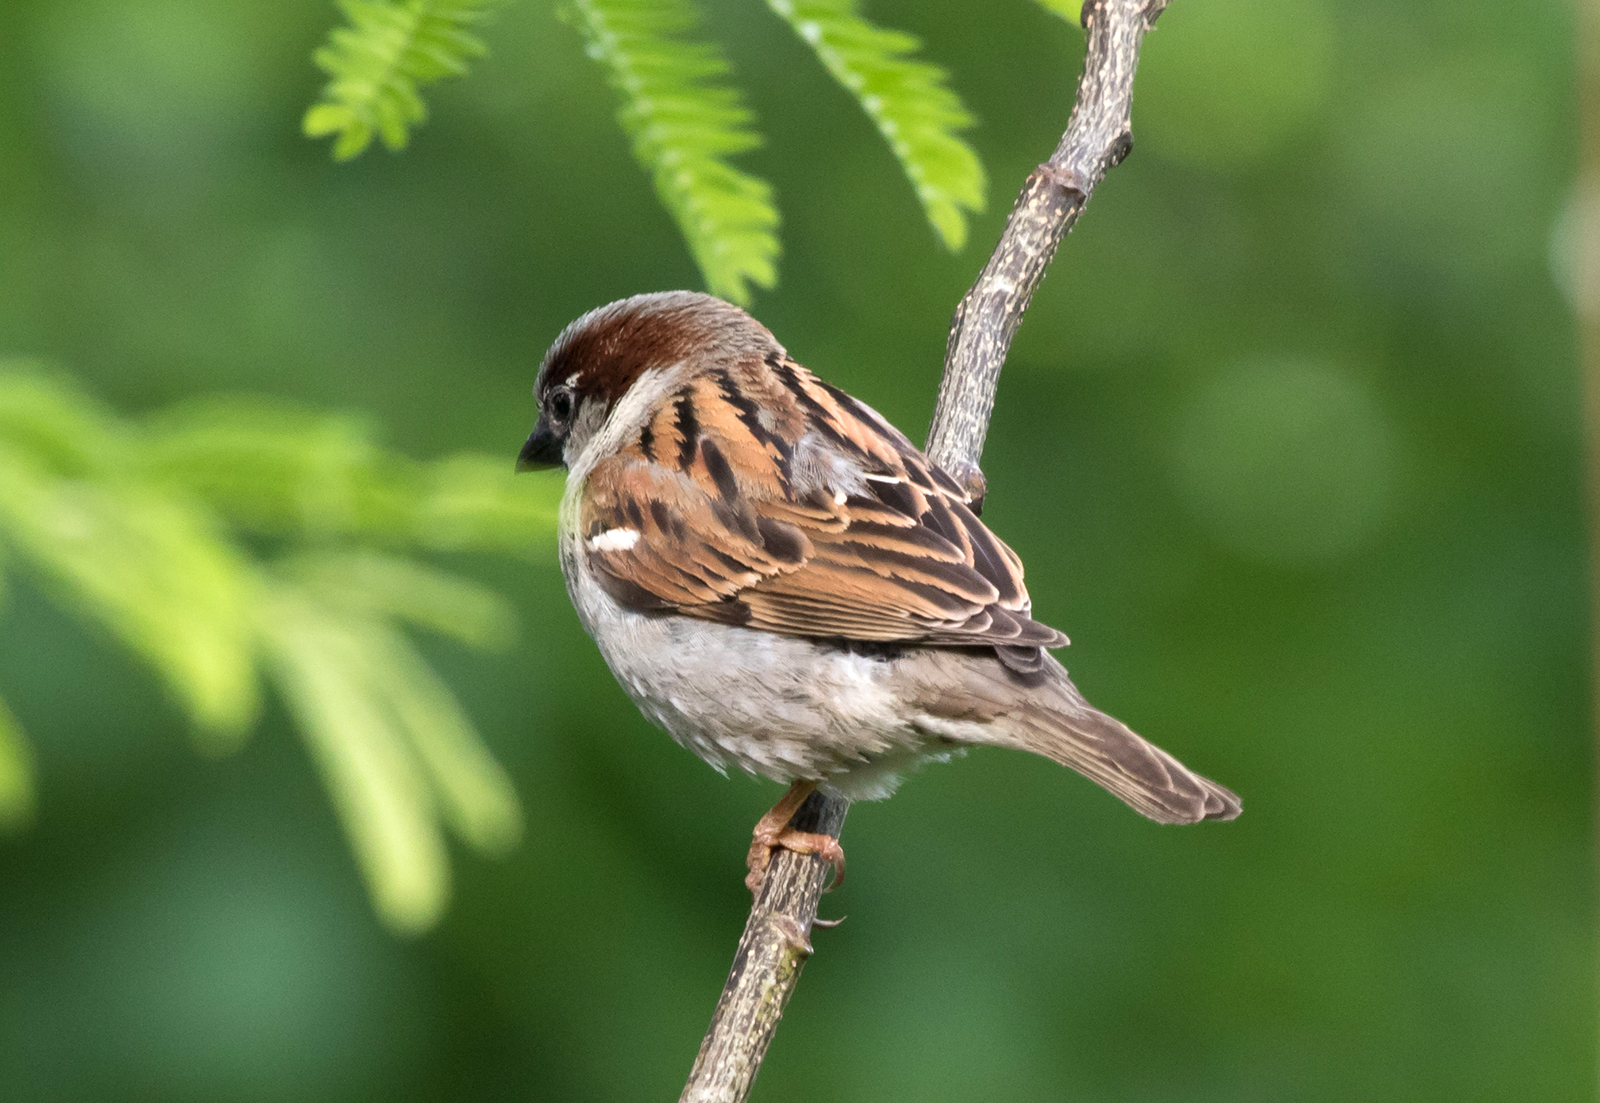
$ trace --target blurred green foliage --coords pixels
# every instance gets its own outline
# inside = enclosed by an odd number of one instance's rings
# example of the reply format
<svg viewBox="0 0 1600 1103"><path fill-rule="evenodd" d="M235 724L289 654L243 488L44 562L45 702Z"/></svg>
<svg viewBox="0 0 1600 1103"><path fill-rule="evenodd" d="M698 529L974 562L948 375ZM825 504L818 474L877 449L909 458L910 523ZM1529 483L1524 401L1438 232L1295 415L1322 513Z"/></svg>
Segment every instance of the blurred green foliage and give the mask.
<svg viewBox="0 0 1600 1103"><path fill-rule="evenodd" d="M1081 25L1083 0L1037 0L1041 7L1058 15L1076 25Z"/></svg>
<svg viewBox="0 0 1600 1103"><path fill-rule="evenodd" d="M1020 328L989 436L987 520L1025 557L1036 610L1075 639L1065 659L1090 698L1243 795L1247 812L1232 824L1162 830L1052 764L993 751L923 771L886 804L857 806L847 828L852 878L824 909L851 918L818 945L756 1089L763 1100L1589 1100L1595 1091L1593 788L1577 363L1567 302L1575 116L1571 12L1559 3L1175 0L1148 39L1134 106L1135 151L1099 188ZM334 164L297 127L322 78L308 60L338 14L322 0L12 0L0 21L0 351L69 367L145 459L76 489L130 485L182 506L288 603L280 622L312 659L289 671L253 636L262 707L249 744L221 760L191 753L189 708L101 620L62 614L66 582L12 547L0 626L0 787L37 778L32 826L0 841L0 1095L25 1100L661 1099L679 1090L746 911L740 855L777 787L720 778L641 719L576 623L537 519L485 510L529 427L538 355L577 314L623 294L696 284L702 277L614 124L605 73L543 3L503 5L469 80L440 82L407 154ZM1039 6L877 0L864 14L917 35L980 124L965 133L998 189L959 257L938 251L880 134L786 23L750 0L706 0L703 11L769 141L739 159L783 200L785 281L755 309L798 358L918 436L926 426L951 311L1001 228L1011 192L1056 143L1070 106L1081 34ZM524 843L501 862L456 861L451 909L425 938L397 940L377 921L322 776L343 783L285 680L344 677L350 717L398 702L351 657L432 606L393 614L399 559L505 594L524 627L505 651L473 652L430 629L405 639L471 717L521 798ZM209 433L200 397L265 394L232 421L234 446L167 478L149 442ZM373 753L370 766L428 791L435 824L470 811L391 714L407 767ZM287 450L271 424L245 443L264 407L308 437ZM338 577L378 565L369 602ZM413 679L405 709L431 710L429 684ZM440 852L412 839L418 869Z"/></svg>
<svg viewBox="0 0 1600 1103"><path fill-rule="evenodd" d="M214 754L236 752L261 711L256 671L259 662L279 686L320 768L382 918L401 932L427 929L441 914L450 883L439 821L480 851L504 853L520 835L521 813L509 779L485 749L453 695L396 625L407 621L480 648L509 643L512 616L501 599L474 583L374 550L370 546L529 549L549 546L556 511L549 480L513 482L505 464L473 454L421 466L379 449L357 422L263 403L195 402L132 426L118 422L69 385L21 365L0 364L0 538L69 609L89 616L155 668L192 722L199 749ZM16 722L0 704L0 823L20 825L34 804L31 755ZM249 535L272 540L268 556L240 538Z"/></svg>

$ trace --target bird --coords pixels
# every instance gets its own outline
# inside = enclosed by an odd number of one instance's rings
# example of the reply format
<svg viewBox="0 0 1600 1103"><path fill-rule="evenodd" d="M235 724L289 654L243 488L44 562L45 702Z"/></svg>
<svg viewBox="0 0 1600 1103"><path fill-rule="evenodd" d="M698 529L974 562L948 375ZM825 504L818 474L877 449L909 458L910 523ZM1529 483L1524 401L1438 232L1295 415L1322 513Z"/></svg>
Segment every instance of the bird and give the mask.
<svg viewBox="0 0 1600 1103"><path fill-rule="evenodd" d="M795 829L789 821L819 785L851 801L884 799L911 768L980 745L1031 751L1079 772L1152 820L1167 824L1232 819L1242 810L1236 794L1191 770L1085 700L1051 650L1068 644L1065 634L1034 619L1019 557L979 519L961 486L874 409L807 371L750 313L708 294L676 291L635 295L589 311L562 330L542 360L534 383L538 420L517 458L517 471L565 467L557 552L571 604L617 680L645 716L720 772L737 768L790 786L753 830L746 884L757 893L775 849L820 854L843 876L845 858L836 838Z"/></svg>

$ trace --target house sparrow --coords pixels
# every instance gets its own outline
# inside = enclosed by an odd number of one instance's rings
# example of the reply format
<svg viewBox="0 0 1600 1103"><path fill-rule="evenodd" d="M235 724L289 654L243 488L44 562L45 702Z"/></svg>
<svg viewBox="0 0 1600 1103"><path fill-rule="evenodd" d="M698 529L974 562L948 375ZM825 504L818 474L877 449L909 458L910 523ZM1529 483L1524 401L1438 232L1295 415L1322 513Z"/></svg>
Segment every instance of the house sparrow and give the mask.
<svg viewBox="0 0 1600 1103"><path fill-rule="evenodd" d="M784 799L758 823L749 859L750 887L757 888L774 847L822 854L844 870L837 840L791 829L789 819L819 783L854 801L887 798L908 767L978 744L1037 753L1080 772L1156 822L1185 823L1238 816L1239 800L1087 703L1047 649L1067 645L1066 635L1032 619L1020 559L979 520L956 483L875 411L799 366L765 328L739 308L705 294L673 292L635 296L594 310L565 328L546 355L536 380L539 421L518 457L519 471L565 465L568 475L560 510L559 558L572 604L617 679L646 716L720 771L732 766L792 785Z"/></svg>

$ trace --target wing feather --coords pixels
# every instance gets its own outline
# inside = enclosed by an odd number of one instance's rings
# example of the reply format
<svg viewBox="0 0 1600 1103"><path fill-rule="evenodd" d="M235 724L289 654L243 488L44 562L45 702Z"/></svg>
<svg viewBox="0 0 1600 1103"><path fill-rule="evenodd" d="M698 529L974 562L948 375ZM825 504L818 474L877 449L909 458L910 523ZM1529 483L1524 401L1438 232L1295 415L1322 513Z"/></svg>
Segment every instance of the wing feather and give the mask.
<svg viewBox="0 0 1600 1103"><path fill-rule="evenodd" d="M821 381L792 360L774 355L764 363L721 365L686 384L643 428L635 444L593 467L581 492L579 516L587 560L613 598L632 608L680 614L800 636L947 646L993 646L1008 665L1029 670L1041 663L1038 648L1064 646L1066 636L1032 619L1020 559L972 513L956 484L875 411Z"/></svg>

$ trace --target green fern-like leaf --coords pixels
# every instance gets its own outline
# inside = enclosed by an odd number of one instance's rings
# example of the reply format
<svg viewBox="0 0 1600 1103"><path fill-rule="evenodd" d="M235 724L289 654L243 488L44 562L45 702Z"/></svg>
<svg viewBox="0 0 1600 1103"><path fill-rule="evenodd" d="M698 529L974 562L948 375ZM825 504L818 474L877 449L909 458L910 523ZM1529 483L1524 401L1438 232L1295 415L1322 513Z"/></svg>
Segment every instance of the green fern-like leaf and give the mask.
<svg viewBox="0 0 1600 1103"><path fill-rule="evenodd" d="M414 563L361 553L311 553L289 561L265 576L258 617L267 667L296 718L342 822L379 913L393 928L409 934L425 930L437 920L448 898L450 878L442 825L481 851L503 854L519 840L523 820L511 781L487 749L451 692L392 621L398 615L476 642L502 634L510 615L500 598L467 582Z"/></svg>
<svg viewBox="0 0 1600 1103"><path fill-rule="evenodd" d="M239 744L255 716L257 697L246 612L251 600L250 581L243 557L202 509L185 496L166 494L129 475L132 440L126 429L70 385L0 361L0 541L23 563L37 570L55 594L86 613L155 667L196 723L196 734L208 750L225 751Z"/></svg>
<svg viewBox="0 0 1600 1103"><path fill-rule="evenodd" d="M966 212L980 212L985 204L986 181L982 165L974 151L957 134L974 122L959 98L947 85L944 70L913 57L922 43L910 34L876 27L858 15L855 0L767 0L767 4L811 47L830 74L857 99L889 145L912 184L936 233L950 250L959 250L966 241Z"/></svg>
<svg viewBox="0 0 1600 1103"><path fill-rule="evenodd" d="M448 856L425 775L385 703L375 697L365 672L370 663L370 625L360 621L353 623L295 585L283 581L264 591L260 617L268 666L293 714L332 799L379 913L389 925L405 933L421 932L436 922L448 898L450 881Z"/></svg>
<svg viewBox="0 0 1600 1103"><path fill-rule="evenodd" d="M513 788L449 688L417 650L403 626L409 624L483 648L506 642L515 626L507 603L480 586L399 554L411 549L484 550L523 554L549 544L555 528L559 481L513 477L509 456L459 455L424 464L377 446L361 420L239 398L198 401L135 423L115 417L72 385L25 362L0 360L0 552L65 608L97 624L152 667L193 721L200 748L220 754L242 745L258 712L262 672L282 693L322 773L380 915L397 931L421 931L437 919L449 896L446 828L483 853L504 853L521 836L521 813ZM20 727L0 702L0 832L25 824L35 802L34 759ZM259 561L262 544L291 553L271 564Z"/></svg>
<svg viewBox="0 0 1600 1103"><path fill-rule="evenodd" d="M230 523L246 531L274 537L349 538L398 547L487 551L541 558L550 554L562 484L558 477L516 475L504 458L467 453L422 464L380 447L363 419L308 410L280 402L238 397L196 399L154 416L142 428L139 447L121 466L200 499Z"/></svg>
<svg viewBox="0 0 1600 1103"><path fill-rule="evenodd" d="M486 53L486 46L469 30L496 0L404 0L398 4L376 0L338 0L351 25L333 29L326 44L315 52L312 60L331 77L319 101L306 112L302 127L309 137L336 135L332 153L337 160L351 159L367 149L376 134L391 151L407 145L410 129L426 121L427 109L418 89L445 77L464 75L470 60Z"/></svg>
<svg viewBox="0 0 1600 1103"><path fill-rule="evenodd" d="M775 262L780 250L776 230L779 220L769 183L729 165L727 158L762 144L740 91L724 82L730 68L717 47L683 37L698 24L697 12L687 0L573 0L572 20L585 39L587 53L605 68L609 82L623 100L617 118L632 142L635 157L651 176L660 200L677 223L710 291L739 304L750 301L750 284L771 288L776 281Z"/></svg>

